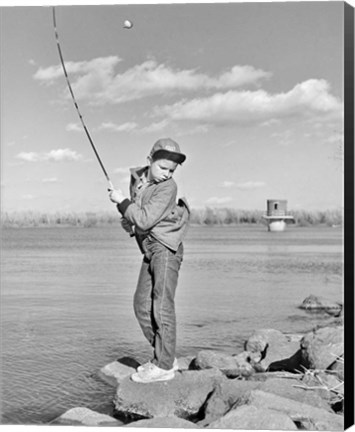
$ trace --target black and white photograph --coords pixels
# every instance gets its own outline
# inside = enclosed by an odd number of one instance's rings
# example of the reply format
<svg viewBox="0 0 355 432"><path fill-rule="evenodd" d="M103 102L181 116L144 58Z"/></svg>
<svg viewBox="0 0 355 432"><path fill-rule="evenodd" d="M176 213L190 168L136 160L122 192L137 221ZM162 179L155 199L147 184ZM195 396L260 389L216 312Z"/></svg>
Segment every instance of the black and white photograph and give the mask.
<svg viewBox="0 0 355 432"><path fill-rule="evenodd" d="M210 2L128 2L0 5L1 47L1 356L0 425L110 427L193 429L342 431L353 425L354 359L354 195L354 6L342 1Z"/></svg>

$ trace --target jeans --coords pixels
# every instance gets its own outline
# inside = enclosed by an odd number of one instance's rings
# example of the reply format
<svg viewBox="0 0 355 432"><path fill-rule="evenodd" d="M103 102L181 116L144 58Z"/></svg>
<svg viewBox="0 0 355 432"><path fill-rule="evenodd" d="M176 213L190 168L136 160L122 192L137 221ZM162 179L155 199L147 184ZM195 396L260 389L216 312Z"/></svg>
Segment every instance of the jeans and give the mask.
<svg viewBox="0 0 355 432"><path fill-rule="evenodd" d="M134 298L134 312L144 335L154 349L154 357L152 361L157 367L167 370L172 369L175 357L176 343L176 319L174 298L178 280L178 275L183 257L183 244L181 244L176 252L169 249L150 236L144 240L143 247L145 253L141 268Z"/></svg>

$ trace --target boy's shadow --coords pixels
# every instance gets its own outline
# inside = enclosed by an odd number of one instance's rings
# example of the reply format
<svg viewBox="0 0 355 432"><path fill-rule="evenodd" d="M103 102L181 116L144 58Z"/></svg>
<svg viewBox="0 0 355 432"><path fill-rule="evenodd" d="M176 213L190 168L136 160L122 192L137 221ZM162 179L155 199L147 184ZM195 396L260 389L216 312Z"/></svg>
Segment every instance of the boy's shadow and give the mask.
<svg viewBox="0 0 355 432"><path fill-rule="evenodd" d="M121 357L116 360L117 362L132 368L137 369L138 366L140 366L140 363L133 358L129 357Z"/></svg>

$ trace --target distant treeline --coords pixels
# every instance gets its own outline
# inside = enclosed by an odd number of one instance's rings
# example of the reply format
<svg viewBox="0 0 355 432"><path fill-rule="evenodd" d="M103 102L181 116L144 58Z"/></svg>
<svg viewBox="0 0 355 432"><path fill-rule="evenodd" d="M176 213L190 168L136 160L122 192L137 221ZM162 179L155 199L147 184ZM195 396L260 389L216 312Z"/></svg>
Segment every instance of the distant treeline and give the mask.
<svg viewBox="0 0 355 432"><path fill-rule="evenodd" d="M242 210L230 208L220 208L216 209L210 208L205 208L192 211L192 223L199 224L216 225L243 224L241 223L254 224L265 224L266 222L263 216L266 212L258 210ZM337 225L341 225L343 220L343 216L341 208L336 210L314 211L296 210L298 211L290 211L286 214L294 216L294 223L299 226L303 226L325 224L330 226Z"/></svg>
<svg viewBox="0 0 355 432"><path fill-rule="evenodd" d="M1 224L2 228L42 227L51 226L66 226L91 227L118 224L120 220L120 214L113 212L101 212L95 213L91 212L77 213L51 213L32 212L29 211L25 212L1 212ZM195 225L224 225L247 224L264 224L267 222L263 218L264 212L257 210L241 210L230 208L211 208L207 207L203 209L192 209L191 216L191 223ZM304 226L324 224L328 226L342 225L343 219L342 209L336 210L314 211L299 210L287 212L294 217L294 221L297 226Z"/></svg>

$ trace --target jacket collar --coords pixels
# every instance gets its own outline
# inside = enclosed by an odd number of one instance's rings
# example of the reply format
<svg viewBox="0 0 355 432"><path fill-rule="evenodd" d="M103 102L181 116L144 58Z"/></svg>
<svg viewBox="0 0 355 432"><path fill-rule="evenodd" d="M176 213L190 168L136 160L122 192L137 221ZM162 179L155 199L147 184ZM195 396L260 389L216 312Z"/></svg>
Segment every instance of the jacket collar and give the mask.
<svg viewBox="0 0 355 432"><path fill-rule="evenodd" d="M141 167L131 168L130 171L131 175L136 179L134 180L140 180L142 176L146 173L147 173L149 167L147 166L143 166L145 167Z"/></svg>

